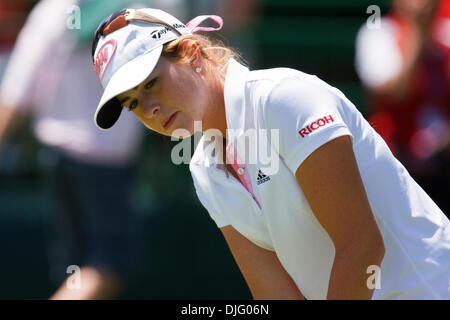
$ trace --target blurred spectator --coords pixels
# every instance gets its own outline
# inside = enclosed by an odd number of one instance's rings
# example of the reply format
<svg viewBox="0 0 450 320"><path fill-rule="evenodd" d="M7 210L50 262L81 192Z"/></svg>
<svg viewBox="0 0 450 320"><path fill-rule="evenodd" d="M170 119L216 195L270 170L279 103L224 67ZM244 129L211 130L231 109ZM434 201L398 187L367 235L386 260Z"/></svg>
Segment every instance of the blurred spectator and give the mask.
<svg viewBox="0 0 450 320"><path fill-rule="evenodd" d="M136 235L137 227L130 201L133 162L143 135L143 128L131 114L126 114L116 128L107 134L95 127L92 118L102 89L92 67L91 48L92 35L99 22L113 11L128 5L128 1L80 0L42 0L33 9L20 33L6 69L0 89L0 148L18 126L23 114L28 113L32 116L34 133L43 146L43 151L40 155L58 210L51 213L48 251L51 279L59 286L68 275L68 266L75 265L80 267L81 287L74 291L64 283L51 298L58 299L90 299L116 297L123 282L124 277L136 268Z"/></svg>
<svg viewBox="0 0 450 320"><path fill-rule="evenodd" d="M407 168L411 174L437 203L446 215L450 216L450 198L448 194L450 187L450 0L393 0L391 10L382 20L379 28L370 29L364 25L359 32L356 45L356 65L357 71L369 94L371 111L370 122L385 140L393 152Z"/></svg>
<svg viewBox="0 0 450 320"><path fill-rule="evenodd" d="M37 1L33 0L0 0L0 48L12 46L26 18L27 13L30 11L33 5Z"/></svg>
<svg viewBox="0 0 450 320"><path fill-rule="evenodd" d="M133 161L142 137L142 127L132 115L124 114L116 127L105 134L93 125L92 117L102 90L93 70L90 49L93 32L103 18L118 9L125 7L152 7L165 10L188 21L193 16L206 13L222 14L222 5L237 10L244 22L249 5L238 6L230 5L241 1L210 1L202 7L201 1L179 0L142 0L137 3L131 0L41 0L32 11L16 43L0 87L0 158L8 155L8 138L23 127L24 115L30 115L33 121L33 130L43 149L39 156L45 171L57 208L50 218L48 252L51 278L54 284L60 285L68 275L67 268L73 264L81 267L81 290L72 290L64 283L51 298L58 299L80 299L109 298L117 296L125 275L135 270L137 257L136 242L136 227L128 196L131 187ZM15 25L17 29L23 24L16 19L10 18L1 21L3 35ZM11 49L16 34L0 39L7 52ZM76 12L73 5L80 7L81 29L76 29ZM16 9L20 1L15 1Z"/></svg>
<svg viewBox="0 0 450 320"><path fill-rule="evenodd" d="M11 50L15 40L24 22L27 15L35 1L33 0L0 0L0 81Z"/></svg>

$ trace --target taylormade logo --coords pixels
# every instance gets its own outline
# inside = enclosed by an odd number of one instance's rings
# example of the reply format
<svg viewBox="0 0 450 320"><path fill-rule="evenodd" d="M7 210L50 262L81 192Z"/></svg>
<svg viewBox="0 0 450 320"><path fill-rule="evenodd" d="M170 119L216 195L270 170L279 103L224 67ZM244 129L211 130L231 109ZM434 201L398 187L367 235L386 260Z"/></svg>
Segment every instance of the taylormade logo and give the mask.
<svg viewBox="0 0 450 320"><path fill-rule="evenodd" d="M152 32L151 33L151 37L154 39L160 39L162 36L163 35L172 30L168 27L164 27L164 29L160 30L156 30ZM182 28L186 28L186 26L181 24L176 23L172 25L173 28L178 29Z"/></svg>
<svg viewBox="0 0 450 320"><path fill-rule="evenodd" d="M156 30L151 33L152 38L156 39L160 39L161 37L162 31L160 31ZM168 29L167 27L166 29Z"/></svg>

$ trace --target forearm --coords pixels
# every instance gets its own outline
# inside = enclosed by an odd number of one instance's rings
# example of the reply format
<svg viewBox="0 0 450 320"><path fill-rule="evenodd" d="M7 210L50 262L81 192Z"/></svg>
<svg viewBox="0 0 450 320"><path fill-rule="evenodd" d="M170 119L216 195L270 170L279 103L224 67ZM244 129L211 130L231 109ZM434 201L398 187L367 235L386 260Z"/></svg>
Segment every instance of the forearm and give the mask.
<svg viewBox="0 0 450 320"><path fill-rule="evenodd" d="M8 137L10 133L15 126L17 126L19 119L17 110L14 108L2 106L0 106L0 153L4 142Z"/></svg>
<svg viewBox="0 0 450 320"><path fill-rule="evenodd" d="M381 263L384 256L384 246L380 245L373 245L371 249L364 252L353 250L349 248L346 250L337 250L331 273L328 292L327 299L352 299L357 300L364 299L371 299L373 294L373 288L369 288L368 284L368 280L371 275L367 273L368 267L371 266L381 266Z"/></svg>
<svg viewBox="0 0 450 320"><path fill-rule="evenodd" d="M233 256L251 292L253 298L258 300L263 299L287 300L304 299L302 294L291 277L284 268L278 258L275 252L264 249L255 245L229 225L221 228L221 230L229 246Z"/></svg>
<svg viewBox="0 0 450 320"><path fill-rule="evenodd" d="M273 274L268 275L268 279L261 281L255 281L244 276L245 277L250 290L252 294L253 299L258 300L304 300L304 297L291 278L286 274L275 274L271 273Z"/></svg>
<svg viewBox="0 0 450 320"><path fill-rule="evenodd" d="M274 252L267 252L265 257L260 257L261 266L246 267L242 262L239 265L243 276L252 294L253 299L258 300L302 300L304 297L293 280L281 264L276 256Z"/></svg>

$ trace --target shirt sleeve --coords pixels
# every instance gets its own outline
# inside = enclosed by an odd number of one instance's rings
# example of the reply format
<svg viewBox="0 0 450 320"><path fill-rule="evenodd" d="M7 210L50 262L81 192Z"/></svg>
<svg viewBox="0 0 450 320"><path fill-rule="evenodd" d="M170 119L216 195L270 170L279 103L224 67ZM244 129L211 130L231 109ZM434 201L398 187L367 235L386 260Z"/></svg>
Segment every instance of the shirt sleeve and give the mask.
<svg viewBox="0 0 450 320"><path fill-rule="evenodd" d="M270 141L294 176L300 164L313 152L327 142L341 136L349 135L353 141L353 136L342 117L340 108L341 100L339 96L319 80L315 81L296 78L289 78L276 85L270 92L263 109L264 117L268 130L278 130L278 141Z"/></svg>

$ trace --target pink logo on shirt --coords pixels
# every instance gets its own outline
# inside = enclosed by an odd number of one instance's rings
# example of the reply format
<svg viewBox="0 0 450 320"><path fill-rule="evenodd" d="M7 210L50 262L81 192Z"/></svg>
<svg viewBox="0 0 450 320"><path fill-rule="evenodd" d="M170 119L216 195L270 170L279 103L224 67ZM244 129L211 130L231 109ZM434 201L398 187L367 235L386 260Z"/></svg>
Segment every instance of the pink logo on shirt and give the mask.
<svg viewBox="0 0 450 320"><path fill-rule="evenodd" d="M329 123L334 122L334 121L331 115L318 119L318 120L313 122L309 125L308 125L304 128L303 128L299 131L298 132L301 136L303 138L307 135L320 128L328 124Z"/></svg>
<svg viewBox="0 0 450 320"><path fill-rule="evenodd" d="M95 59L94 68L98 78L101 83L103 80L104 75L109 64L116 50L117 46L117 41L113 39L111 39L103 44L101 48L99 50Z"/></svg>

